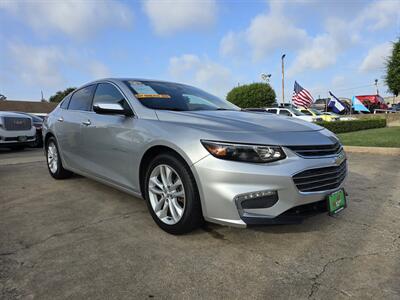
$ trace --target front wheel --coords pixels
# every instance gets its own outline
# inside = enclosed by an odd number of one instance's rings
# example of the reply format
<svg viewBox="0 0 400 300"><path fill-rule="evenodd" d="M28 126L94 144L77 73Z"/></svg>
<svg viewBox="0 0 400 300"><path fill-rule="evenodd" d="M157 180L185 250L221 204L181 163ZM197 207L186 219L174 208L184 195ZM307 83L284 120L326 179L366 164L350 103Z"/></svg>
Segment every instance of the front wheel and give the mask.
<svg viewBox="0 0 400 300"><path fill-rule="evenodd" d="M149 210L154 220L160 228L171 234L183 234L192 231L201 225L203 220L200 201L196 185L192 174L188 166L178 158L171 154L163 154L154 158L150 164L145 176L145 196Z"/></svg>
<svg viewBox="0 0 400 300"><path fill-rule="evenodd" d="M70 177L72 173L64 168L61 161L61 157L60 157L58 148L57 143L54 137L50 137L46 145L46 152L47 164L49 172L52 177L56 179L62 179Z"/></svg>

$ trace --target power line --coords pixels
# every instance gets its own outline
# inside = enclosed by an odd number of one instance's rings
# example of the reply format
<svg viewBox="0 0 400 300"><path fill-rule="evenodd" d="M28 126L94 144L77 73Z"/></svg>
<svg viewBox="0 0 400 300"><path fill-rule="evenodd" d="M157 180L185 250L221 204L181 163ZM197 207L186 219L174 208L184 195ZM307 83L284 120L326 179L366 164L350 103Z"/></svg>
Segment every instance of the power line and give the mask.
<svg viewBox="0 0 400 300"><path fill-rule="evenodd" d="M330 90L337 91L343 91L352 90L360 88L368 87L372 87L375 85L373 84L369 84L367 85L363 85L351 87L339 88L341 87L332 89ZM318 89L309 89L314 93L322 91L327 91L330 89L325 89L322 88Z"/></svg>

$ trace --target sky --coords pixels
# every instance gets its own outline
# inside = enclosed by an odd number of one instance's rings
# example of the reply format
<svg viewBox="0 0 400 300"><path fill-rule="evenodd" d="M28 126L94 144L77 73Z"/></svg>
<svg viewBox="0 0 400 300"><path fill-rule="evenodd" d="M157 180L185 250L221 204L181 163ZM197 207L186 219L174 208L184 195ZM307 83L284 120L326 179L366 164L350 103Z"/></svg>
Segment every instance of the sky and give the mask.
<svg viewBox="0 0 400 300"><path fill-rule="evenodd" d="M312 0L271 1L217 0L149 0L143 1L103 0L26 1L14 0L0 0L0 94L4 94L9 100L40 100L42 90L46 99L57 91L72 86L76 87L93 80L109 77L124 77L158 79L185 83L194 85L222 97L236 85L261 81L261 73L271 74L270 83L276 92L277 98L281 100L281 56L285 53L285 98L287 102L291 97L295 80L315 97L327 97L329 90L339 97L375 93L374 79L378 79L379 93L384 96L390 95L384 83L385 59L391 53L392 42L400 37L400 1Z"/></svg>

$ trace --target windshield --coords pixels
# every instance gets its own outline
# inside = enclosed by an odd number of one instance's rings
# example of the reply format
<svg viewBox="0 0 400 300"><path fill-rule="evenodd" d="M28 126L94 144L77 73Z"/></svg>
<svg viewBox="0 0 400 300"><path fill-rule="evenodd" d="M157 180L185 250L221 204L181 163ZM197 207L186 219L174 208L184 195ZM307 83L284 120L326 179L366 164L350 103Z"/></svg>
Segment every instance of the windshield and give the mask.
<svg viewBox="0 0 400 300"><path fill-rule="evenodd" d="M130 80L124 82L129 88L136 98L145 106L152 109L166 110L183 111L210 110L240 110L238 107L227 101L221 99L197 88L182 84L152 81L142 81Z"/></svg>
<svg viewBox="0 0 400 300"><path fill-rule="evenodd" d="M291 110L293 113L294 114L297 116L303 116L306 114L304 114L297 109L293 107L292 106Z"/></svg>

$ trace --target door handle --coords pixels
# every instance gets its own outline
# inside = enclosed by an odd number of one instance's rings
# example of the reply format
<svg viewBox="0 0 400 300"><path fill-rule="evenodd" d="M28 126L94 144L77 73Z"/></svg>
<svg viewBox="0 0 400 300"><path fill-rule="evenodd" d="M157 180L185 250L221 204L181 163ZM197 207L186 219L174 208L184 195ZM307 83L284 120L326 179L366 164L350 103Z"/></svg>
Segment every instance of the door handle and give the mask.
<svg viewBox="0 0 400 300"><path fill-rule="evenodd" d="M86 126L87 126L91 125L91 121L89 120L85 121L83 121L82 124Z"/></svg>
<svg viewBox="0 0 400 300"><path fill-rule="evenodd" d="M59 122L63 122L64 121L63 117L60 117L56 120Z"/></svg>

